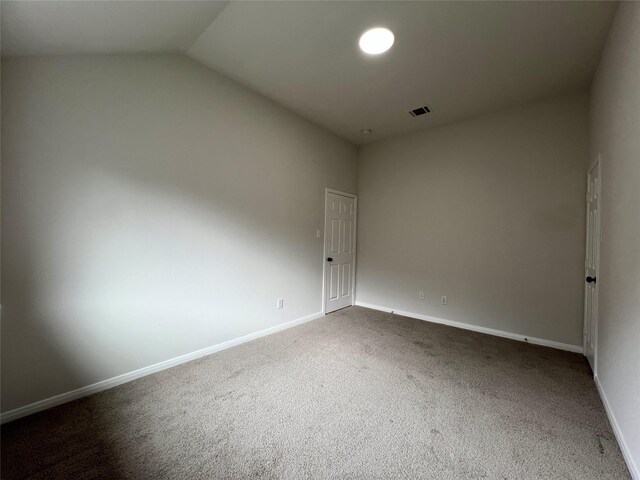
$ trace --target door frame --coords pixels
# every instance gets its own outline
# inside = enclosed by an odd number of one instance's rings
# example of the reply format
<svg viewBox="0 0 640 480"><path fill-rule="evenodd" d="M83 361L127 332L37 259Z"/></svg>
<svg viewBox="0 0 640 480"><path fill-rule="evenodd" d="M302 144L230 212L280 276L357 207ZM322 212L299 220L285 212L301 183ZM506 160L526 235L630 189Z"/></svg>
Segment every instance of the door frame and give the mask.
<svg viewBox="0 0 640 480"><path fill-rule="evenodd" d="M588 200L589 178L590 172L596 167L598 178L596 189L598 206L597 223L598 230L597 235L598 249L597 258L595 266L597 280L595 286L595 292L598 308L595 315L595 323L594 321L593 314L591 319L593 332L593 364L592 368L594 377L597 376L598 360L598 339L599 307L600 265L600 251L602 236L601 203L602 167L601 156L599 153L596 161L591 164L587 170L587 192L585 195L585 205ZM584 293L583 345L583 353L586 358L587 352L587 307L586 309L587 301L586 288L585 286ZM588 224L585 224L585 271L586 269L586 261L588 241L588 232L587 230ZM586 211L586 222L588 222L589 211L587 206Z"/></svg>
<svg viewBox="0 0 640 480"><path fill-rule="evenodd" d="M326 222L327 208L327 198L330 193L339 195L354 199L354 234L353 238L354 252L354 266L351 279L352 291L352 307L355 303L355 285L356 275L357 253L357 224L358 200L357 195L350 193L326 187L324 196L323 223L323 229L324 233L323 237L322 278L322 288L321 311L323 315L326 315L326 296L325 296L327 268L327 254L326 250L327 240Z"/></svg>

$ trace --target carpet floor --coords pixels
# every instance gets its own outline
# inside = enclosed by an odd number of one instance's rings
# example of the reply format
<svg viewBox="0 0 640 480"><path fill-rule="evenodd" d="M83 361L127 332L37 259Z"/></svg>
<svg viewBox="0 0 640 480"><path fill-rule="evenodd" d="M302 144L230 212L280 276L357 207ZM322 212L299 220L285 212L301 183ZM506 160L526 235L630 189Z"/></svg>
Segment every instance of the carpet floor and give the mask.
<svg viewBox="0 0 640 480"><path fill-rule="evenodd" d="M1 469L3 479L245 479L479 479L630 479L588 368L583 356L361 308L352 307L305 324L10 423L2 426Z"/></svg>

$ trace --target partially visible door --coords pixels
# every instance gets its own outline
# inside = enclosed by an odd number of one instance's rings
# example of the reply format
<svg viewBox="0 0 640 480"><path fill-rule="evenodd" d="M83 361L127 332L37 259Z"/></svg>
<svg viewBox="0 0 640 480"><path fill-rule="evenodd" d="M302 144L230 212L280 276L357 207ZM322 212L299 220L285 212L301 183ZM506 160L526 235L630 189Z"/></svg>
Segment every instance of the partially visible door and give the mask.
<svg viewBox="0 0 640 480"><path fill-rule="evenodd" d="M325 206L325 245L324 292L325 312L328 313L349 306L353 305L354 293L355 261L356 204L354 195L342 194L327 190Z"/></svg>
<svg viewBox="0 0 640 480"><path fill-rule="evenodd" d="M585 270L584 343L584 352L595 375L596 373L597 339L598 305L598 274L600 243L600 163L599 160L588 170L588 186L586 199L587 203L586 214L586 247Z"/></svg>

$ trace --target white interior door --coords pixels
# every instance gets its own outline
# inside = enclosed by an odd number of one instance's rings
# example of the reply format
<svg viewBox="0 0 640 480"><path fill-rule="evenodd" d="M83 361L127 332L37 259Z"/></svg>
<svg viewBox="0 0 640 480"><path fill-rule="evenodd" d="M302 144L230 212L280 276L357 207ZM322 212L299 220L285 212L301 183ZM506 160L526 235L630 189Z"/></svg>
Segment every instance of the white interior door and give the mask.
<svg viewBox="0 0 640 480"><path fill-rule="evenodd" d="M355 196L335 192L327 189L325 208L325 243L324 294L325 312L328 313L349 306L353 305L354 295L355 263L356 204Z"/></svg>
<svg viewBox="0 0 640 480"><path fill-rule="evenodd" d="M600 164L598 160L590 169L588 173L588 186L586 199L587 203L586 214L586 247L585 270L584 347L584 353L588 360L595 375L596 373L598 302L598 273L600 242Z"/></svg>

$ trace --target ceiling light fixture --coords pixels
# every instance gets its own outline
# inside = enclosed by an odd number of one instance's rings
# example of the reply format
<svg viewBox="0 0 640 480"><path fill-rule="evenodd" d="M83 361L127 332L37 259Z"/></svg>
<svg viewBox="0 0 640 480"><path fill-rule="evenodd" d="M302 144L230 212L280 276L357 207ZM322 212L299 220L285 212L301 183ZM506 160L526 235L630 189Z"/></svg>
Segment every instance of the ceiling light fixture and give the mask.
<svg viewBox="0 0 640 480"><path fill-rule="evenodd" d="M389 30L385 28L373 28L363 33L359 40L359 46L361 50L368 54L375 55L383 53L390 49L394 42L394 34Z"/></svg>
<svg viewBox="0 0 640 480"><path fill-rule="evenodd" d="M364 135L368 135L372 134L372 130L370 129L364 129L359 132Z"/></svg>

